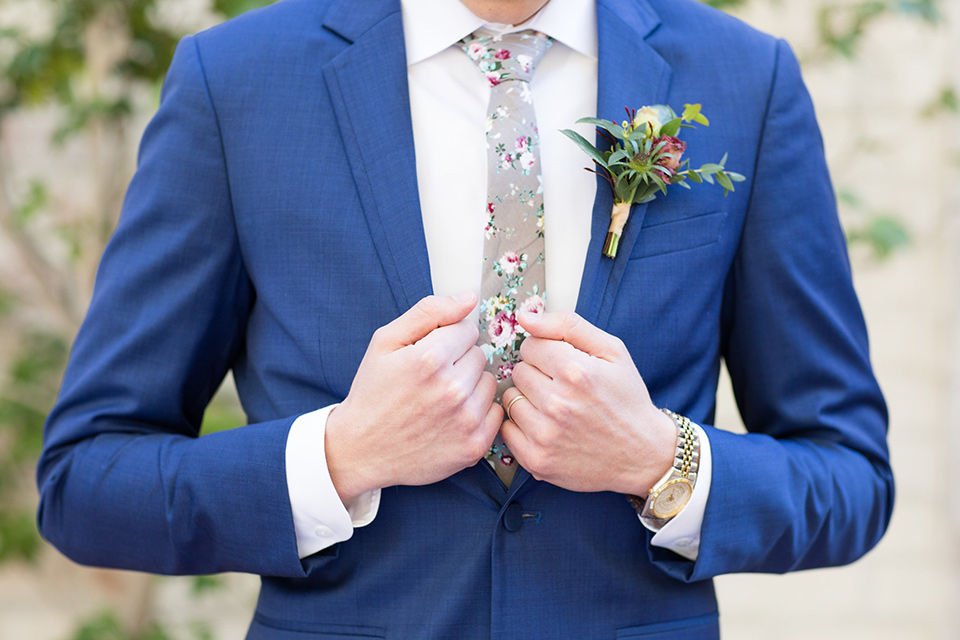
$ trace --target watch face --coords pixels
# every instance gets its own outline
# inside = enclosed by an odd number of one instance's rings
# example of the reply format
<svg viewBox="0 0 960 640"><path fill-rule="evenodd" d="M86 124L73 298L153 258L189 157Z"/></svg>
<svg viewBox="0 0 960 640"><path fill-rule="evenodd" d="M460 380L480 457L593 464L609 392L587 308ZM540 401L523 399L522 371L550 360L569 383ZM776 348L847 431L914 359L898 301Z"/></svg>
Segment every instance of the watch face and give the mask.
<svg viewBox="0 0 960 640"><path fill-rule="evenodd" d="M689 500L692 494L692 484L685 478L677 478L669 482L656 494L650 511L656 518L663 519L670 518L676 515L686 504Z"/></svg>

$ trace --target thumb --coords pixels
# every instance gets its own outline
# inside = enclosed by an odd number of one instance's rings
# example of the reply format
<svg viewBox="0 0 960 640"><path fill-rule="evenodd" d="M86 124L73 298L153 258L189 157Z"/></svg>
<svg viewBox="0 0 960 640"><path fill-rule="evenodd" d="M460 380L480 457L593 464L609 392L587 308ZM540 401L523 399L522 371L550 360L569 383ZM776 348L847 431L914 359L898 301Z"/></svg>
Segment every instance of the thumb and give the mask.
<svg viewBox="0 0 960 640"><path fill-rule="evenodd" d="M394 350L413 344L425 337L437 328L458 323L466 317L476 305L478 298L475 292L470 291L453 296L428 296L420 300L405 313L381 329L382 346Z"/></svg>
<svg viewBox="0 0 960 640"><path fill-rule="evenodd" d="M533 313L526 311L518 311L516 318L523 329L533 337L566 342L578 350L606 360L614 360L620 353L620 340L591 324L574 312Z"/></svg>

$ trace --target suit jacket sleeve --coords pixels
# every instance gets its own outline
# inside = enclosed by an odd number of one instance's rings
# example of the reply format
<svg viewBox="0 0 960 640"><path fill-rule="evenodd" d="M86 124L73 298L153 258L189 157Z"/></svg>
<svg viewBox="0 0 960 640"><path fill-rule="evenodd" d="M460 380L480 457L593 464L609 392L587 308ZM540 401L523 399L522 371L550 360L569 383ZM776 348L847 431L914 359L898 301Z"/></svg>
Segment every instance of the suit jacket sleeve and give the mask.
<svg viewBox="0 0 960 640"><path fill-rule="evenodd" d="M849 563L877 544L889 521L893 500L893 482L886 445L887 408L871 371L865 325L852 285L849 264L811 100L803 84L796 59L784 43L780 41L756 167L752 174L752 192L739 247L724 289L721 347L748 434L736 434L706 426L713 453L713 482L703 522L699 556L695 563L683 561L669 552L650 547L651 559L671 575L689 581L732 572L776 572Z"/></svg>
<svg viewBox="0 0 960 640"><path fill-rule="evenodd" d="M38 468L40 530L45 538L79 563L171 574L241 571L267 575L302 576L285 478L284 446L293 417L197 438L204 408L235 359L242 356L246 317L256 299L241 256L232 215L231 198L217 121L193 38L187 38L179 46L165 85L160 109L143 137L138 170L127 195L119 226L104 255L87 319L78 335L58 401L45 427L45 447Z"/></svg>

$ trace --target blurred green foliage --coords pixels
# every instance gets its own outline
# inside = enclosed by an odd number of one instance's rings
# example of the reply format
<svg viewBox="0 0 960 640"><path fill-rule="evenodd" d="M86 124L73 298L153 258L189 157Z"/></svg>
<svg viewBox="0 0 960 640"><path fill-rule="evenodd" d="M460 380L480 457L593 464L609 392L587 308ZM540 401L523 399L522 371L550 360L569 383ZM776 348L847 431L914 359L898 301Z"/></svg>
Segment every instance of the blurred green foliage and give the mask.
<svg viewBox="0 0 960 640"><path fill-rule="evenodd" d="M837 193L838 203L842 211L847 212L850 219L845 226L845 232L848 245L865 246L877 261L886 260L896 251L909 245L911 241L910 234L899 220L896 215L888 212L872 210L856 192L842 187Z"/></svg>
<svg viewBox="0 0 960 640"><path fill-rule="evenodd" d="M5 511L0 509L0 563L15 559L25 561L35 561L40 548L40 540L37 535L34 514L32 510Z"/></svg>
<svg viewBox="0 0 960 640"><path fill-rule="evenodd" d="M104 97L82 98L77 91L77 80L87 72L89 28L96 20L107 19L111 27L111 37L128 44L127 50L113 71L130 88L138 81L152 83L161 81L171 61L176 44L184 34L173 32L150 19L159 0L58 0L54 27L47 37L35 41L18 29L0 30L0 39L14 40L18 53L4 66L5 90L0 95L0 118L8 111L26 106L43 104L51 100L69 108L64 130L58 131L60 139L81 129L94 117L106 119L122 118L131 114L132 103L127 92L109 99ZM249 10L271 4L275 0L215 0L213 8L224 20Z"/></svg>
<svg viewBox="0 0 960 640"><path fill-rule="evenodd" d="M48 193L46 185L38 180L35 180L30 183L28 193L26 197L13 212L12 216L14 224L21 228L39 211L48 204Z"/></svg>
<svg viewBox="0 0 960 640"><path fill-rule="evenodd" d="M105 611L95 615L81 624L71 637L71 640L171 640L171 636L157 623L150 624L144 631L132 632L128 630L120 622L114 612Z"/></svg>
<svg viewBox="0 0 960 640"><path fill-rule="evenodd" d="M44 332L28 332L22 338L20 349L9 369L6 383L0 387L0 431L8 443L0 453L0 486L6 485L6 476L17 463L34 460L40 449L42 426L52 398L57 391L59 378L62 373L68 351L64 337Z"/></svg>
<svg viewBox="0 0 960 640"><path fill-rule="evenodd" d="M920 19L932 25L938 24L943 19L936 0L868 0L854 3L822 3L817 10L817 29L821 42L832 52L847 58L853 58L857 47L872 24L882 17L892 14L899 14Z"/></svg>
<svg viewBox="0 0 960 640"><path fill-rule="evenodd" d="M900 221L894 215L874 215L861 227L847 230L847 239L850 244L863 243L870 247L875 257L879 260L884 260L888 258L897 250L909 245L911 241L910 235Z"/></svg>
<svg viewBox="0 0 960 640"><path fill-rule="evenodd" d="M62 337L42 332L31 332L23 336L20 350L9 368L6 384L0 385L0 448L0 562L11 559L32 560L36 558L39 547L33 506L25 507L8 495L18 487L18 479L32 477L32 473L23 474L24 470L31 471L42 445L42 426L50 403L56 392L58 380L66 360L67 347Z"/></svg>
<svg viewBox="0 0 960 640"><path fill-rule="evenodd" d="M244 423L244 417L234 402L217 397L207 408L204 414L201 429L202 435L223 431L239 427Z"/></svg>
<svg viewBox="0 0 960 640"><path fill-rule="evenodd" d="M942 88L939 94L922 109L921 114L924 118L932 118L942 114L949 115L955 115L960 114L960 98L954 88L949 86Z"/></svg>
<svg viewBox="0 0 960 640"><path fill-rule="evenodd" d="M874 22L884 16L895 15L918 18L932 25L942 22L943 18L939 6L939 0L861 0L853 2L823 1L810 5L816 16L818 36L821 44L832 54L850 58L854 57L857 47ZM706 4L719 9L730 11L746 6L752 0L701 0ZM775 4L782 0L768 0Z"/></svg>
<svg viewBox="0 0 960 640"><path fill-rule="evenodd" d="M16 305L16 299L11 293L0 290L0 322L12 312Z"/></svg>
<svg viewBox="0 0 960 640"><path fill-rule="evenodd" d="M224 585L222 577L215 575L202 575L193 577L191 591L196 596L202 595L223 589Z"/></svg>
<svg viewBox="0 0 960 640"><path fill-rule="evenodd" d="M706 4L715 8L723 10L729 10L738 8L748 4L749 0L701 0Z"/></svg>
<svg viewBox="0 0 960 640"><path fill-rule="evenodd" d="M175 640L183 637L166 626L154 621L149 622L143 630L130 630L127 625L121 623L114 611L102 611L81 622L69 640ZM209 626L203 622L195 621L188 624L186 631L190 640L213 640L214 636Z"/></svg>

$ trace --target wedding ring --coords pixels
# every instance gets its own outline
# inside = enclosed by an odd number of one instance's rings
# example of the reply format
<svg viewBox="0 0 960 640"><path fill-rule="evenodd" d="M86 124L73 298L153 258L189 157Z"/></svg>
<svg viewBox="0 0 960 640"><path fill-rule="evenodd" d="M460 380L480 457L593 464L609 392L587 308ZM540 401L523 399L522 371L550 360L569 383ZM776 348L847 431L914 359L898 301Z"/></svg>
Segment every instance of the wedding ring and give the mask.
<svg viewBox="0 0 960 640"><path fill-rule="evenodd" d="M527 399L522 393L520 393L510 401L505 408L505 412L508 418L513 421L510 411L513 405L518 401L522 399Z"/></svg>

